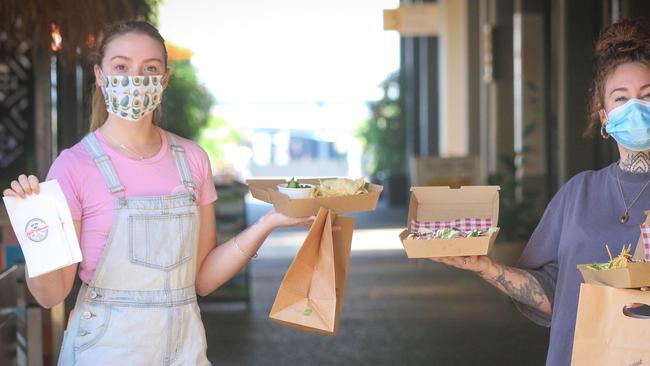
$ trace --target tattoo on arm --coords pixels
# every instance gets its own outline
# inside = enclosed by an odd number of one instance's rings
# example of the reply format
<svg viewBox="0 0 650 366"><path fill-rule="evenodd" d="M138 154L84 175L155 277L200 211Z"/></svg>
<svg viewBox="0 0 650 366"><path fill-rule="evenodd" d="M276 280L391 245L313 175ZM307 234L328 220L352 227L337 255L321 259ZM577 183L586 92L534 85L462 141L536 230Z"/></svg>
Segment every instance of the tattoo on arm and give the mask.
<svg viewBox="0 0 650 366"><path fill-rule="evenodd" d="M646 152L633 152L621 157L620 164L620 168L624 171L635 173L645 173L650 172L650 153Z"/></svg>
<svg viewBox="0 0 650 366"><path fill-rule="evenodd" d="M538 309L546 313L550 313L550 302L544 290L536 278L527 271L511 267L501 266L497 277L484 277L489 283L498 288L515 300Z"/></svg>

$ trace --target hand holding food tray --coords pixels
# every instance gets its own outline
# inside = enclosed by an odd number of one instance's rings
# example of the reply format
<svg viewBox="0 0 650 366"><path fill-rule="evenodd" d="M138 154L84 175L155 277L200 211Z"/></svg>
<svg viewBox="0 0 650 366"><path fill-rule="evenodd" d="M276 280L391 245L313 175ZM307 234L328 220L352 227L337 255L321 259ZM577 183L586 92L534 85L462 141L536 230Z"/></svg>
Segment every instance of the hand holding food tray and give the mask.
<svg viewBox="0 0 650 366"><path fill-rule="evenodd" d="M456 189L448 187L412 187L407 224L407 228L402 231L400 237L408 258L433 258L455 256L488 255L498 233L499 186L467 186Z"/></svg>
<svg viewBox="0 0 650 366"><path fill-rule="evenodd" d="M282 282L270 313L270 318L282 325L322 335L336 335L341 315L350 255L354 219L336 215L347 212L371 211L375 209L383 187L365 182L363 178L354 180L343 178L298 179L292 178L287 181L280 179L259 179L247 181L253 197L272 204L278 212L294 217L317 215L307 237Z"/></svg>
<svg viewBox="0 0 650 366"><path fill-rule="evenodd" d="M336 213L371 211L375 209L383 188L383 186L365 182L363 178L358 179L336 178L325 178L297 179L293 178L291 180L277 179L251 179L247 181L253 197L273 205L277 211L291 217L300 217L316 215L321 207L330 209Z"/></svg>

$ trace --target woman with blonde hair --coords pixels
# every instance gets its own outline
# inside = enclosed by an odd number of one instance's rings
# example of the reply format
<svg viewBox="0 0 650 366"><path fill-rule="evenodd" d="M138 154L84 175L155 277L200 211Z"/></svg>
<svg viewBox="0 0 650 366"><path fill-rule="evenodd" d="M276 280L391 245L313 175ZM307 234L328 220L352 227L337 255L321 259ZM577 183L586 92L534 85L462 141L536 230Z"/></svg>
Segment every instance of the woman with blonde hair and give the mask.
<svg viewBox="0 0 650 366"><path fill-rule="evenodd" d="M157 127L161 100L169 79L166 45L156 28L143 21L124 21L107 29L99 45L94 69L96 84L89 134L79 143L61 153L51 167L46 180L57 179L69 204L84 258L80 265L75 264L41 276L26 279L29 289L39 303L47 308L62 302L71 291L75 277L79 273L82 285L66 330L59 360L59 365L207 365L205 333L195 295L209 294L236 274L253 258L265 239L275 228L289 226L309 226L314 217L293 218L271 211L249 228L222 245L216 244L215 203L217 197L206 153L196 144ZM39 182L35 176L20 175L3 195L24 197L39 192Z"/></svg>

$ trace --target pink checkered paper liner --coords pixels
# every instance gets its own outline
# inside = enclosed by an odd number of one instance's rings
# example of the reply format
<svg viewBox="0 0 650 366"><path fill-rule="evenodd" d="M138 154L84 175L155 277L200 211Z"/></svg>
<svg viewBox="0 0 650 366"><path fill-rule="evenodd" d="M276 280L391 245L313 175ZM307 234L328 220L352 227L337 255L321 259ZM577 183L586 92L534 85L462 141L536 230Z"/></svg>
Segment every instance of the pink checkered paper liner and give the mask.
<svg viewBox="0 0 650 366"><path fill-rule="evenodd" d="M412 220L411 225L411 231L418 231L419 228L435 230L446 228L455 228L461 231L469 231L477 229L480 230L487 230L492 227L492 218L461 218L459 219L440 221L426 221Z"/></svg>
<svg viewBox="0 0 650 366"><path fill-rule="evenodd" d="M640 226L641 230L642 238L644 246L644 259L646 260L650 260L650 225L643 224Z"/></svg>

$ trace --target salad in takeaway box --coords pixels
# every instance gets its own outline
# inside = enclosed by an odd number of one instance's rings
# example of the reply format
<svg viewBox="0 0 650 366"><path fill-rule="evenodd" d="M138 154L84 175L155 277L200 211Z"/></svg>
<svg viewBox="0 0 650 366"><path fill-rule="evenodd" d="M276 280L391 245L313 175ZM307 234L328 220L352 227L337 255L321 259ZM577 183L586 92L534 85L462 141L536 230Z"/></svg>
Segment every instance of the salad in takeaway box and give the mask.
<svg viewBox="0 0 650 366"><path fill-rule="evenodd" d="M636 248L634 255L631 255L632 244L625 245L618 256L613 257L608 245L604 245L609 257L609 262L599 263L581 264L577 266L583 277L585 283L600 284L618 288L638 288L650 286L650 225L648 225L648 219L646 219L646 223L641 226L641 235Z"/></svg>
<svg viewBox="0 0 650 366"><path fill-rule="evenodd" d="M383 190L383 186L365 182L364 178L355 179L343 178L325 178L297 179L293 176L290 180L274 179L251 179L247 181L253 197L273 205L278 212L294 217L316 215L321 207L329 208L336 213L371 211L375 209L380 195Z"/></svg>
<svg viewBox="0 0 650 366"><path fill-rule="evenodd" d="M438 187L412 187L407 224L407 228L402 231L400 237L408 258L425 258L454 256L487 255L498 235L499 186L466 186L460 188Z"/></svg>

